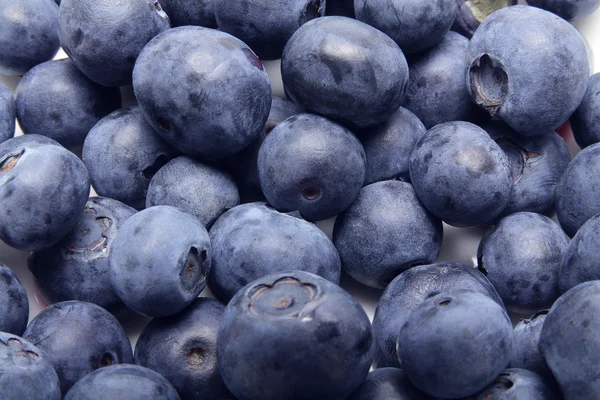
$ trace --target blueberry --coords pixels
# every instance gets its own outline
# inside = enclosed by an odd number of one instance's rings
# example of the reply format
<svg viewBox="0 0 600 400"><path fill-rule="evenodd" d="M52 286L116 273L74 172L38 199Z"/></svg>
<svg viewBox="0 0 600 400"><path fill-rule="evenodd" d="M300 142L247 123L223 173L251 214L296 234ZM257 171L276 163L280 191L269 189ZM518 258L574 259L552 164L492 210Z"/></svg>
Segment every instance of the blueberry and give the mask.
<svg viewBox="0 0 600 400"><path fill-rule="evenodd" d="M1 143L13 137L15 133L16 109L15 101L11 92L4 84L0 84L0 143Z"/></svg>
<svg viewBox="0 0 600 400"><path fill-rule="evenodd" d="M518 0L482 0L478 1L462 0L457 0L458 8L456 18L450 30L452 30L470 38L482 22L493 12L501 8L511 6L516 4Z"/></svg>
<svg viewBox="0 0 600 400"><path fill-rule="evenodd" d="M344 271L364 285L383 289L401 272L415 266L434 262L439 254L442 242L442 224L425 209L418 199L413 187L408 183L396 181L385 181L372 184L363 188L354 203L340 214L335 222L333 233L333 241L340 255Z"/></svg>
<svg viewBox="0 0 600 400"><path fill-rule="evenodd" d="M480 126L499 144L508 158L514 183L509 202L499 216L505 216L517 212L526 211L549 214L553 211L555 189L571 158L567 147L563 139L556 132L547 132L541 135L533 137L520 135L502 121L494 120Z"/></svg>
<svg viewBox="0 0 600 400"><path fill-rule="evenodd" d="M510 368L501 373L489 386L479 393L465 400L560 400L560 395L550 389L539 375L533 372L523 369Z"/></svg>
<svg viewBox="0 0 600 400"><path fill-rule="evenodd" d="M392 367L400 367L396 354L396 343L398 333L414 309L426 299L442 292L463 289L485 294L502 306L502 301L492 284L479 272L474 268L459 263L447 262L441 262L412 268L402 273L389 284L377 304L373 321L373 330L375 341L375 368Z"/></svg>
<svg viewBox="0 0 600 400"><path fill-rule="evenodd" d="M338 16L343 16L353 18L355 17L354 4L354 0L326 0L326 9L325 14L329 16L337 15Z"/></svg>
<svg viewBox="0 0 600 400"><path fill-rule="evenodd" d="M600 215L595 215L586 222L577 232L569 244L564 253L558 276L558 281L560 292L564 293L579 284L588 281L600 279L600 270L598 262L598 254L600 247Z"/></svg>
<svg viewBox="0 0 600 400"><path fill-rule="evenodd" d="M533 7L519 5L500 9L484 20L473 36L469 44L467 86L474 101L492 115L500 118L522 135L535 135L555 129L565 122L580 104L587 87L589 71L589 63L585 42L577 29L564 20L546 11ZM535 37L525 32L535 32Z"/></svg>
<svg viewBox="0 0 600 400"><path fill-rule="evenodd" d="M49 359L35 346L23 338L4 332L0 332L0 376L0 392L3 400L21 400L26 399L49 400L61 400L61 393L58 377Z"/></svg>
<svg viewBox="0 0 600 400"><path fill-rule="evenodd" d="M486 295L465 290L442 293L427 299L412 311L398 335L398 356L401 361L402 368L411 382L419 389L433 396L445 398L456 398L473 395L487 386L506 368L509 362L512 343L512 326L510 320L503 307Z"/></svg>
<svg viewBox="0 0 600 400"><path fill-rule="evenodd" d="M151 180L146 199L146 207L165 205L176 207L197 217L201 223L208 227L223 213L229 209L239 204L239 194L233 178L226 172L212 165L199 162L191 158L183 156L172 160L159 170Z"/></svg>
<svg viewBox="0 0 600 400"><path fill-rule="evenodd" d="M551 12L567 20L572 20L584 17L593 13L600 5L600 0L527 0L528 4L535 7L538 7Z"/></svg>
<svg viewBox="0 0 600 400"><path fill-rule="evenodd" d="M226 303L245 285L255 280L271 274L299 270L314 273L336 284L339 283L341 270L339 255L335 247L323 232L314 225L296 217L280 213L263 203L250 203L235 207L220 217L209 231L213 250L212 267L209 277L209 286L213 294Z"/></svg>
<svg viewBox="0 0 600 400"><path fill-rule="evenodd" d="M265 127L256 140L249 146L240 152L233 155L227 158L224 163L234 177L239 190L241 201L245 202L264 201L264 196L260 187L257 162L259 150L267 135L280 123L292 116L305 112L303 108L290 101L275 97L273 97L270 112Z"/></svg>
<svg viewBox="0 0 600 400"><path fill-rule="evenodd" d="M35 136L29 139L14 138L0 144L0 196L2 203L0 210L0 239L13 247L23 250L36 250L53 245L63 238L75 226L88 198L90 187L88 173L83 163L72 153L58 145L50 139L44 140Z"/></svg>
<svg viewBox="0 0 600 400"><path fill-rule="evenodd" d="M145 47L137 61L133 75L133 86L136 97L147 119L166 141L184 153L194 157L214 159L223 158L240 151L256 139L265 125L271 104L271 89L268 77L261 62L252 51L241 41L228 34L211 29L193 26L186 26L172 29L156 37Z"/></svg>
<svg viewBox="0 0 600 400"><path fill-rule="evenodd" d="M52 59L59 49L59 38L57 30L59 8L55 3L49 0L4 0L0 9L0 74L11 75L22 75L39 63Z"/></svg>
<svg viewBox="0 0 600 400"><path fill-rule="evenodd" d="M585 148L573 158L561 178L556 188L555 194L556 208L556 214L561 226L568 235L572 237L583 224L590 218L600 212L600 182L596 177L600 175L600 144L595 144Z"/></svg>
<svg viewBox="0 0 600 400"><path fill-rule="evenodd" d="M29 305L26 291L18 277L9 268L0 262L0 332L11 333L17 335L22 335L26 328L29 316ZM0 387L3 385L0 382Z"/></svg>
<svg viewBox="0 0 600 400"><path fill-rule="evenodd" d="M78 301L66 301L49 306L40 312L29 324L23 336L27 340L37 347L47 355L55 369L60 381L61 393L66 393L73 385L87 374L97 369L114 364L133 362L133 355L129 340L125 332L115 317L99 306L90 303Z"/></svg>
<svg viewBox="0 0 600 400"><path fill-rule="evenodd" d="M411 181L420 199L431 213L450 225L459 226L473 226L486 223L494 219L508 203L513 185L508 159L502 150L485 131L473 124L459 121L440 124L431 129L419 139L411 154L409 166Z"/></svg>
<svg viewBox="0 0 600 400"><path fill-rule="evenodd" d="M248 44L261 59L279 59L287 42L294 32L303 24L313 19L324 16L326 1L322 0L287 0L274 2L270 0L214 0L215 16L219 29L236 37Z"/></svg>
<svg viewBox="0 0 600 400"><path fill-rule="evenodd" d="M160 4L169 17L172 27L191 25L203 26L210 28L217 28L217 26L215 18L214 7L215 0L160 0Z"/></svg>
<svg viewBox="0 0 600 400"><path fill-rule="evenodd" d="M571 125L575 139L580 147L583 148L595 143L600 142L600 72L591 76L589 80L589 84L581 104L570 118Z"/></svg>
<svg viewBox="0 0 600 400"><path fill-rule="evenodd" d="M275 127L262 144L258 157L258 168L261 187L266 198L274 207L281 211L299 211L303 218L311 221L327 219L334 216L350 205L357 196L364 182L365 176L365 154L362 146L356 137L344 127L319 116L310 114L301 114L289 118Z"/></svg>
<svg viewBox="0 0 600 400"><path fill-rule="evenodd" d="M600 341L597 333L600 328L600 281L590 281L576 286L564 294L555 302L547 316L542 328L538 347L546 362L559 384L563 395L566 400L592 400L600 397L600 384L597 378L600 367L600 360L597 356L600 351Z"/></svg>
<svg viewBox="0 0 600 400"><path fill-rule="evenodd" d="M82 72L91 80L105 86L123 86L131 83L134 65L141 50L153 37L170 28L169 19L157 0L137 0L133 1L109 0L102 1L74 0L63 0L60 7L58 27L61 46Z"/></svg>
<svg viewBox="0 0 600 400"><path fill-rule="evenodd" d="M149 369L136 365L115 365L97 370L87 375L71 388L63 400L98 400L102 399L119 400L180 400L176 391L164 377Z"/></svg>
<svg viewBox="0 0 600 400"><path fill-rule="evenodd" d="M282 58L281 71L285 90L290 99L299 104L308 110L340 121L351 126L362 128L383 123L401 106L404 100L408 81L408 67L403 53L393 40L373 27L351 18L333 16L315 19L303 25L287 43Z"/></svg>
<svg viewBox="0 0 600 400"><path fill-rule="evenodd" d="M171 147L153 130L144 117L139 107L135 106L117 110L101 120L91 129L84 143L82 158L89 171L93 186L99 195L115 199L135 208L141 209L145 206L147 191L153 176L167 163L178 155L177 151Z"/></svg>
<svg viewBox="0 0 600 400"><path fill-rule="evenodd" d="M406 377L405 373L401 369L393 368L382 368L373 371L368 374L366 379L362 384L347 400L430 400L429 396L417 390Z"/></svg>
<svg viewBox="0 0 600 400"><path fill-rule="evenodd" d="M211 262L211 247L208 234L204 226L194 217L171 206L156 206L141 211L125 221L115 238L109 257L110 276L114 290L127 306L138 313L154 317L171 315L180 311L192 302L204 289Z"/></svg>
<svg viewBox="0 0 600 400"><path fill-rule="evenodd" d="M449 30L457 16L457 0L451 0L425 1L417 0L354 0L356 18L382 31L391 37L405 53L414 53L423 51L438 43Z"/></svg>
<svg viewBox="0 0 600 400"><path fill-rule="evenodd" d="M123 305L113 288L110 280L108 259L114 238L124 222L137 211L116 200L100 197L92 197L88 201L80 216L77 224L67 236L55 245L33 253L29 260L29 268L35 277L37 286L51 302L57 302L71 300L79 300L96 304L112 312L118 311Z"/></svg>
<svg viewBox="0 0 600 400"><path fill-rule="evenodd" d="M451 121L465 121L477 118L479 109L472 101L466 86L466 59L469 40L456 32L448 32L442 37L440 42L424 52L409 58L409 72L410 80L404 107L413 112L423 123L428 129L438 124Z"/></svg>
<svg viewBox="0 0 600 400"><path fill-rule="evenodd" d="M410 111L401 107L385 123L369 129L365 129L360 139L363 145L367 160L365 184L370 184L379 181L397 178L407 181L409 177L409 156L419 138L425 134L426 128L419 119Z"/></svg>
<svg viewBox="0 0 600 400"><path fill-rule="evenodd" d="M540 335L548 310L543 310L536 313L529 319L523 319L514 327L512 352L510 364L510 368L518 368L528 370L534 372L548 381L554 381L554 378L538 348Z"/></svg>
<svg viewBox="0 0 600 400"><path fill-rule="evenodd" d="M153 319L143 330L137 342L135 350L135 363L156 371L169 380L183 400L205 399L224 400L234 399L225 386L219 372L216 352L217 334L225 307L217 300L205 298L198 298L188 307L181 312L170 317Z"/></svg>
<svg viewBox="0 0 600 400"><path fill-rule="evenodd" d="M372 359L372 332L368 317L357 301L337 285L310 273L297 271L289 273L270 275L252 282L238 292L227 306L221 322L217 338L217 354L219 366L225 384L234 395L241 400L259 399L296 400L345 398L358 388L367 375Z"/></svg>

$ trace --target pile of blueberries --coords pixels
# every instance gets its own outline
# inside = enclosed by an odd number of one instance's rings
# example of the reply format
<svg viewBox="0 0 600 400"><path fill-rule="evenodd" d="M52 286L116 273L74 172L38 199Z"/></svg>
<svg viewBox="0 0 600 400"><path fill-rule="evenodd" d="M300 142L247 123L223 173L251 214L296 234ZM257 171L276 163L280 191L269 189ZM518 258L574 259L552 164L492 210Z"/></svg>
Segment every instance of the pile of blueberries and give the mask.
<svg viewBox="0 0 600 400"><path fill-rule="evenodd" d="M29 253L29 269L49 305L29 322L29 302L25 289L10 267L0 265L0 400L234 400L418 400L431 399L510 400L600 400L600 74L592 75L585 41L569 21L589 14L600 5L600 0L529 0L530 5L514 5L513 0L61 0L2 0L0 6L0 74L22 76L14 94L0 84L0 241ZM437 262L443 238L443 223L458 227L480 227L486 231L477 251L477 268L454 262ZM372 323L359 303L338 285L343 272L364 285L383 290ZM281 59L281 75L287 99L272 97L272 85L261 60ZM120 323L139 314L150 318L134 348ZM582 151L572 158L557 128L569 124ZM121 86L131 85L137 105L122 108ZM314 223L336 217L331 239ZM70 58L51 62L60 46ZM526 316L514 328L508 314ZM198 297L207 286L216 298ZM14 138L16 119L25 135Z"/></svg>

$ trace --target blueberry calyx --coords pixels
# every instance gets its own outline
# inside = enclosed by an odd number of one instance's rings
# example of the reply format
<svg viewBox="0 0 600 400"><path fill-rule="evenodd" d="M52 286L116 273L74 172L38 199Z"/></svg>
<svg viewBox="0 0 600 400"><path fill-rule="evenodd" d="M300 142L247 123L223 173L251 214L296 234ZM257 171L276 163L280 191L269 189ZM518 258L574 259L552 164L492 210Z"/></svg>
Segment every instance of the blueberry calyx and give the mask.
<svg viewBox="0 0 600 400"><path fill-rule="evenodd" d="M483 54L474 60L469 68L468 76L469 74L470 89L476 103L487 111L493 117L502 106L508 92L508 75L500 62L494 59L487 54Z"/></svg>

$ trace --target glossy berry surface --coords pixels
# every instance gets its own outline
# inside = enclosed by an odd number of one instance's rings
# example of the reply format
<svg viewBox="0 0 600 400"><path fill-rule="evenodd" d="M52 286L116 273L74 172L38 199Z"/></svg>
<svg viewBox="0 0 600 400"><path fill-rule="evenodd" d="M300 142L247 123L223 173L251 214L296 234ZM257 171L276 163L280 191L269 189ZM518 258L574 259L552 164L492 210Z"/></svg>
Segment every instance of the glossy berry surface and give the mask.
<svg viewBox="0 0 600 400"><path fill-rule="evenodd" d="M469 397L468 400L556 400L560 399L560 395L545 384L544 380L537 374L531 371L523 369L509 368L502 373L487 387L482 391L476 395Z"/></svg>
<svg viewBox="0 0 600 400"><path fill-rule="evenodd" d="M513 331L513 339L512 354L510 364L511 368L525 369L534 372L546 380L554 380L553 376L546 363L538 347L540 334L549 310L544 310L536 313L528 319L523 319L516 324Z"/></svg>
<svg viewBox="0 0 600 400"><path fill-rule="evenodd" d="M598 249L600 249L600 215L595 215L587 221L577 232L570 242L564 253L559 272L558 280L560 292L564 293L580 283L600 279L600 271L599 264L597 260Z"/></svg>

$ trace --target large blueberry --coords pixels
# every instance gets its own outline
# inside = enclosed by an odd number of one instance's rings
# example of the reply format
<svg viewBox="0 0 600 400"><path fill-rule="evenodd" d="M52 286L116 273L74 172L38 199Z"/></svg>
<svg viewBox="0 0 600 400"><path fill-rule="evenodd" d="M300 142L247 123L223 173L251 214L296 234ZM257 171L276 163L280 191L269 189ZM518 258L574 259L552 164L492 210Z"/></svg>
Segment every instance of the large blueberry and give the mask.
<svg viewBox="0 0 600 400"><path fill-rule="evenodd" d="M564 293L579 284L588 281L600 279L600 263L598 259L598 255L600 251L600 215L595 215L586 222L577 232L569 244L564 253L558 276L558 281L560 292Z"/></svg>
<svg viewBox="0 0 600 400"><path fill-rule="evenodd" d="M214 7L215 0L160 0L160 3L170 20L173 27L189 25L195 25L213 28L217 28L217 26L215 18Z"/></svg>
<svg viewBox="0 0 600 400"><path fill-rule="evenodd" d="M155 317L172 315L180 311L192 302L205 287L211 261L211 248L209 236L205 228L195 217L170 206L157 206L143 210L126 220L113 241L112 250L109 255L110 277L114 289L123 302L131 309L142 314Z"/></svg>
<svg viewBox="0 0 600 400"><path fill-rule="evenodd" d="M214 0L214 10L218 28L240 39L250 46L261 59L279 59L288 40L299 27L310 20L324 16L326 0L281 0L277 1L265 0Z"/></svg>
<svg viewBox="0 0 600 400"><path fill-rule="evenodd" d="M85 138L91 128L101 119L121 106L121 95L118 88L110 88L101 86L91 81L79 71L71 59L46 62L35 67L28 72L19 83L17 90L16 109L20 127L25 134L34 133L48 136L68 148L77 148L82 146Z"/></svg>
<svg viewBox="0 0 600 400"><path fill-rule="evenodd" d="M567 20L571 20L587 16L593 13L600 5L600 0L527 0L527 3L532 6L541 8L551 12Z"/></svg>
<svg viewBox="0 0 600 400"><path fill-rule="evenodd" d="M354 6L356 18L382 31L391 37L405 53L413 53L420 52L431 47L440 41L450 29L457 15L457 0L424 1L418 0L354 0Z"/></svg>
<svg viewBox="0 0 600 400"><path fill-rule="evenodd" d="M327 219L334 216L350 205L357 196L364 182L366 161L363 147L355 136L344 127L319 116L310 114L301 114L289 118L275 127L271 133L267 136L260 149L258 157L258 168L261 187L266 198L274 207L281 211L299 211L304 218L311 221Z"/></svg>
<svg viewBox="0 0 600 400"><path fill-rule="evenodd" d="M375 339L375 368L400 366L396 354L397 335L413 310L426 299L442 292L465 289L484 294L488 296L502 306L502 301L492 284L479 272L474 268L459 263L441 262L412 268L402 273L389 284L377 304L373 321L373 331Z"/></svg>
<svg viewBox="0 0 600 400"><path fill-rule="evenodd" d="M16 107L12 92L4 85L0 83L0 143L1 143L13 137L15 133Z"/></svg>
<svg viewBox="0 0 600 400"><path fill-rule="evenodd" d="M172 29L156 37L145 47L136 63L133 75L133 86L136 97L147 119L166 141L190 156L214 159L223 158L242 150L256 139L265 125L271 104L271 89L268 77L261 62L247 45L231 35L211 29L193 26L186 26Z"/></svg>
<svg viewBox="0 0 600 400"><path fill-rule="evenodd" d="M86 0L63 0L60 9L58 28L61 46L82 72L93 81L105 86L123 86L131 83L134 65L141 50L153 37L170 28L169 19L157 0L131 0L127 1L115 0L92 1Z"/></svg>
<svg viewBox="0 0 600 400"><path fill-rule="evenodd" d="M99 195L115 199L135 208L141 209L145 206L148 187L152 178L165 164L178 155L177 151L167 144L154 130L149 124L138 107L134 106L115 111L98 122L90 131L83 145L82 159L89 171L93 187Z"/></svg>
<svg viewBox="0 0 600 400"><path fill-rule="evenodd" d="M559 384L565 400L590 400L600 398L600 382L597 375L600 370L600 340L598 334L600 327L600 281L590 281L576 286L564 294L555 302L547 316L542 328L538 347L546 362Z"/></svg>
<svg viewBox="0 0 600 400"><path fill-rule="evenodd" d="M141 366L124 364L125 365L115 365L97 370L87 375L73 386L65 396L63 400L98 400L102 399L119 400L180 400L176 391L164 377L157 373Z"/></svg>
<svg viewBox="0 0 600 400"><path fill-rule="evenodd" d="M494 120L480 126L499 144L508 158L514 183L508 204L499 215L503 216L522 211L527 211L548 214L552 212L554 205L555 189L571 158L567 147L563 139L556 132L548 132L538 136L532 137L520 135L502 121Z"/></svg>
<svg viewBox="0 0 600 400"><path fill-rule="evenodd" d="M550 388L539 375L531 371L523 369L510 368L501 373L493 382L482 391L464 400L558 400L562 397Z"/></svg>
<svg viewBox="0 0 600 400"><path fill-rule="evenodd" d="M362 384L347 400L429 400L429 396L417 390L407 378L405 374L401 369L395 368L382 368L370 372L365 380Z"/></svg>
<svg viewBox="0 0 600 400"><path fill-rule="evenodd" d="M419 198L431 213L450 225L461 226L472 226L486 223L494 219L509 202L513 184L508 158L501 149L484 130L471 123L458 121L440 124L429 130L417 143L411 154L409 166L410 170L410 178Z"/></svg>
<svg viewBox="0 0 600 400"><path fill-rule="evenodd" d="M442 293L425 300L411 312L406 322L399 332L397 346L402 368L411 382L419 389L433 396L445 398L457 398L472 395L486 387L506 368L509 362L512 343L512 326L510 320L503 307L486 295L468 290L462 290Z"/></svg>
<svg viewBox="0 0 600 400"><path fill-rule="evenodd" d="M409 58L409 71L410 81L404 106L418 117L428 129L438 124L451 121L469 121L477 118L479 110L472 101L466 86L466 58L469 40L456 32L447 32L435 46L419 54Z"/></svg>
<svg viewBox="0 0 600 400"><path fill-rule="evenodd" d="M19 279L10 268L0 263L0 332L10 333L20 335L25 331L29 316L29 304L26 290Z"/></svg>
<svg viewBox="0 0 600 400"><path fill-rule="evenodd" d="M600 182L597 178L600 174L600 143L598 143L587 147L580 152L572 159L557 185L555 193L556 209L556 214L561 226L571 238L587 220L600 212Z"/></svg>
<svg viewBox="0 0 600 400"><path fill-rule="evenodd" d="M519 5L500 9L491 14L479 27L470 41L468 57L468 88L474 101L492 115L500 118L518 132L525 135L536 135L553 130L565 122L579 105L587 88L589 71L588 54L584 40L575 27L559 17L535 7Z"/></svg>
<svg viewBox="0 0 600 400"><path fill-rule="evenodd" d="M212 292L222 301L227 302L245 285L266 275L297 270L311 272L337 284L340 280L341 266L338 253L334 245L318 227L299 218L280 213L263 203L250 203L235 207L228 211L217 220L209 231L213 250L212 266L208 284Z"/></svg>
<svg viewBox="0 0 600 400"><path fill-rule="evenodd" d="M99 306L90 303L78 301L68 301L51 305L40 312L29 324L23 336L27 340L44 352L52 363L59 378L62 393L66 393L76 382L94 370L114 364L133 362L133 355L129 340L125 332L115 317Z"/></svg>
<svg viewBox="0 0 600 400"><path fill-rule="evenodd" d="M458 8L456 18L450 30L452 30L470 38L482 22L493 12L501 8L511 6L516 4L518 0L482 0L478 1L462 0L457 0Z"/></svg>
<svg viewBox="0 0 600 400"><path fill-rule="evenodd" d="M365 185L379 181L397 178L409 181L409 160L410 154L416 143L425 133L426 129L422 122L410 111L401 106L387 121L380 125L363 131L360 139L363 145L367 161L366 170Z"/></svg>
<svg viewBox="0 0 600 400"><path fill-rule="evenodd" d="M538 312L528 319L521 319L513 329L513 342L510 367L515 368L525 369L536 373L545 379L553 381L553 376L539 350L538 347L540 335L548 310Z"/></svg>
<svg viewBox="0 0 600 400"><path fill-rule="evenodd" d="M170 317L153 319L143 330L137 342L135 349L135 363L149 368L161 374L173 385L183 400L207 399L218 400L232 400L234 396L229 393L222 380L217 363L216 345L217 341L217 334L225 306L216 300L205 298L198 298L188 307L181 312Z"/></svg>
<svg viewBox="0 0 600 400"><path fill-rule="evenodd" d="M344 271L358 281L368 286L383 289L398 275L405 270L415 266L434 262L439 254L442 242L442 226L441 221L432 216L421 204L411 184L398 181L384 181L365 186L353 204L339 215L335 222L333 233L333 241L339 253Z"/></svg>
<svg viewBox="0 0 600 400"><path fill-rule="evenodd" d="M85 301L96 304L112 312L116 311L122 307L122 302L114 291L110 280L108 259L114 238L124 222L137 211L116 200L100 197L92 197L88 201L74 229L63 239L55 245L33 253L29 260L29 268L35 277L37 286L51 302L57 302L71 300Z"/></svg>
<svg viewBox="0 0 600 400"><path fill-rule="evenodd" d="M37 64L52 59L59 49L58 20L59 7L52 0L3 0L0 9L0 74L11 75L22 75Z"/></svg>
<svg viewBox="0 0 600 400"><path fill-rule="evenodd" d="M197 161L191 158L183 156L172 160L160 169L151 180L146 199L146 207L165 205L176 207L197 217L208 228L221 214L239 204L239 193L233 178L226 172L215 166Z"/></svg>
<svg viewBox="0 0 600 400"><path fill-rule="evenodd" d="M600 142L600 73L590 76L588 87L581 103L570 119L574 137L580 147L583 148L595 143Z"/></svg>
<svg viewBox="0 0 600 400"><path fill-rule="evenodd" d="M37 250L53 245L63 238L75 226L89 195L90 186L88 173L85 166L74 154L60 146L50 139L39 139L36 135L31 139L12 138L0 145L0 198L2 202L0 209L0 239L13 247L24 250Z"/></svg>
<svg viewBox="0 0 600 400"><path fill-rule="evenodd" d="M281 68L283 81L286 92L290 98L310 111L336 119L355 127L367 127L385 122L403 103L408 82L408 68L405 57L395 42L382 32L362 22L350 18L333 16L315 19L303 25L291 38L284 49Z"/></svg>
<svg viewBox="0 0 600 400"><path fill-rule="evenodd" d="M310 273L296 271L289 273L270 275L252 282L239 291L226 308L217 337L217 354L219 366L224 382L232 393L240 400L285 400L338 399L345 398L358 388L367 375L372 361L372 332L368 317L358 302L337 285Z"/></svg>
<svg viewBox="0 0 600 400"><path fill-rule="evenodd" d="M0 330L0 377L0 391L3 400L22 400L26 399L47 400L61 400L61 393L59 379L48 357L35 346L23 338L4 332Z"/></svg>

